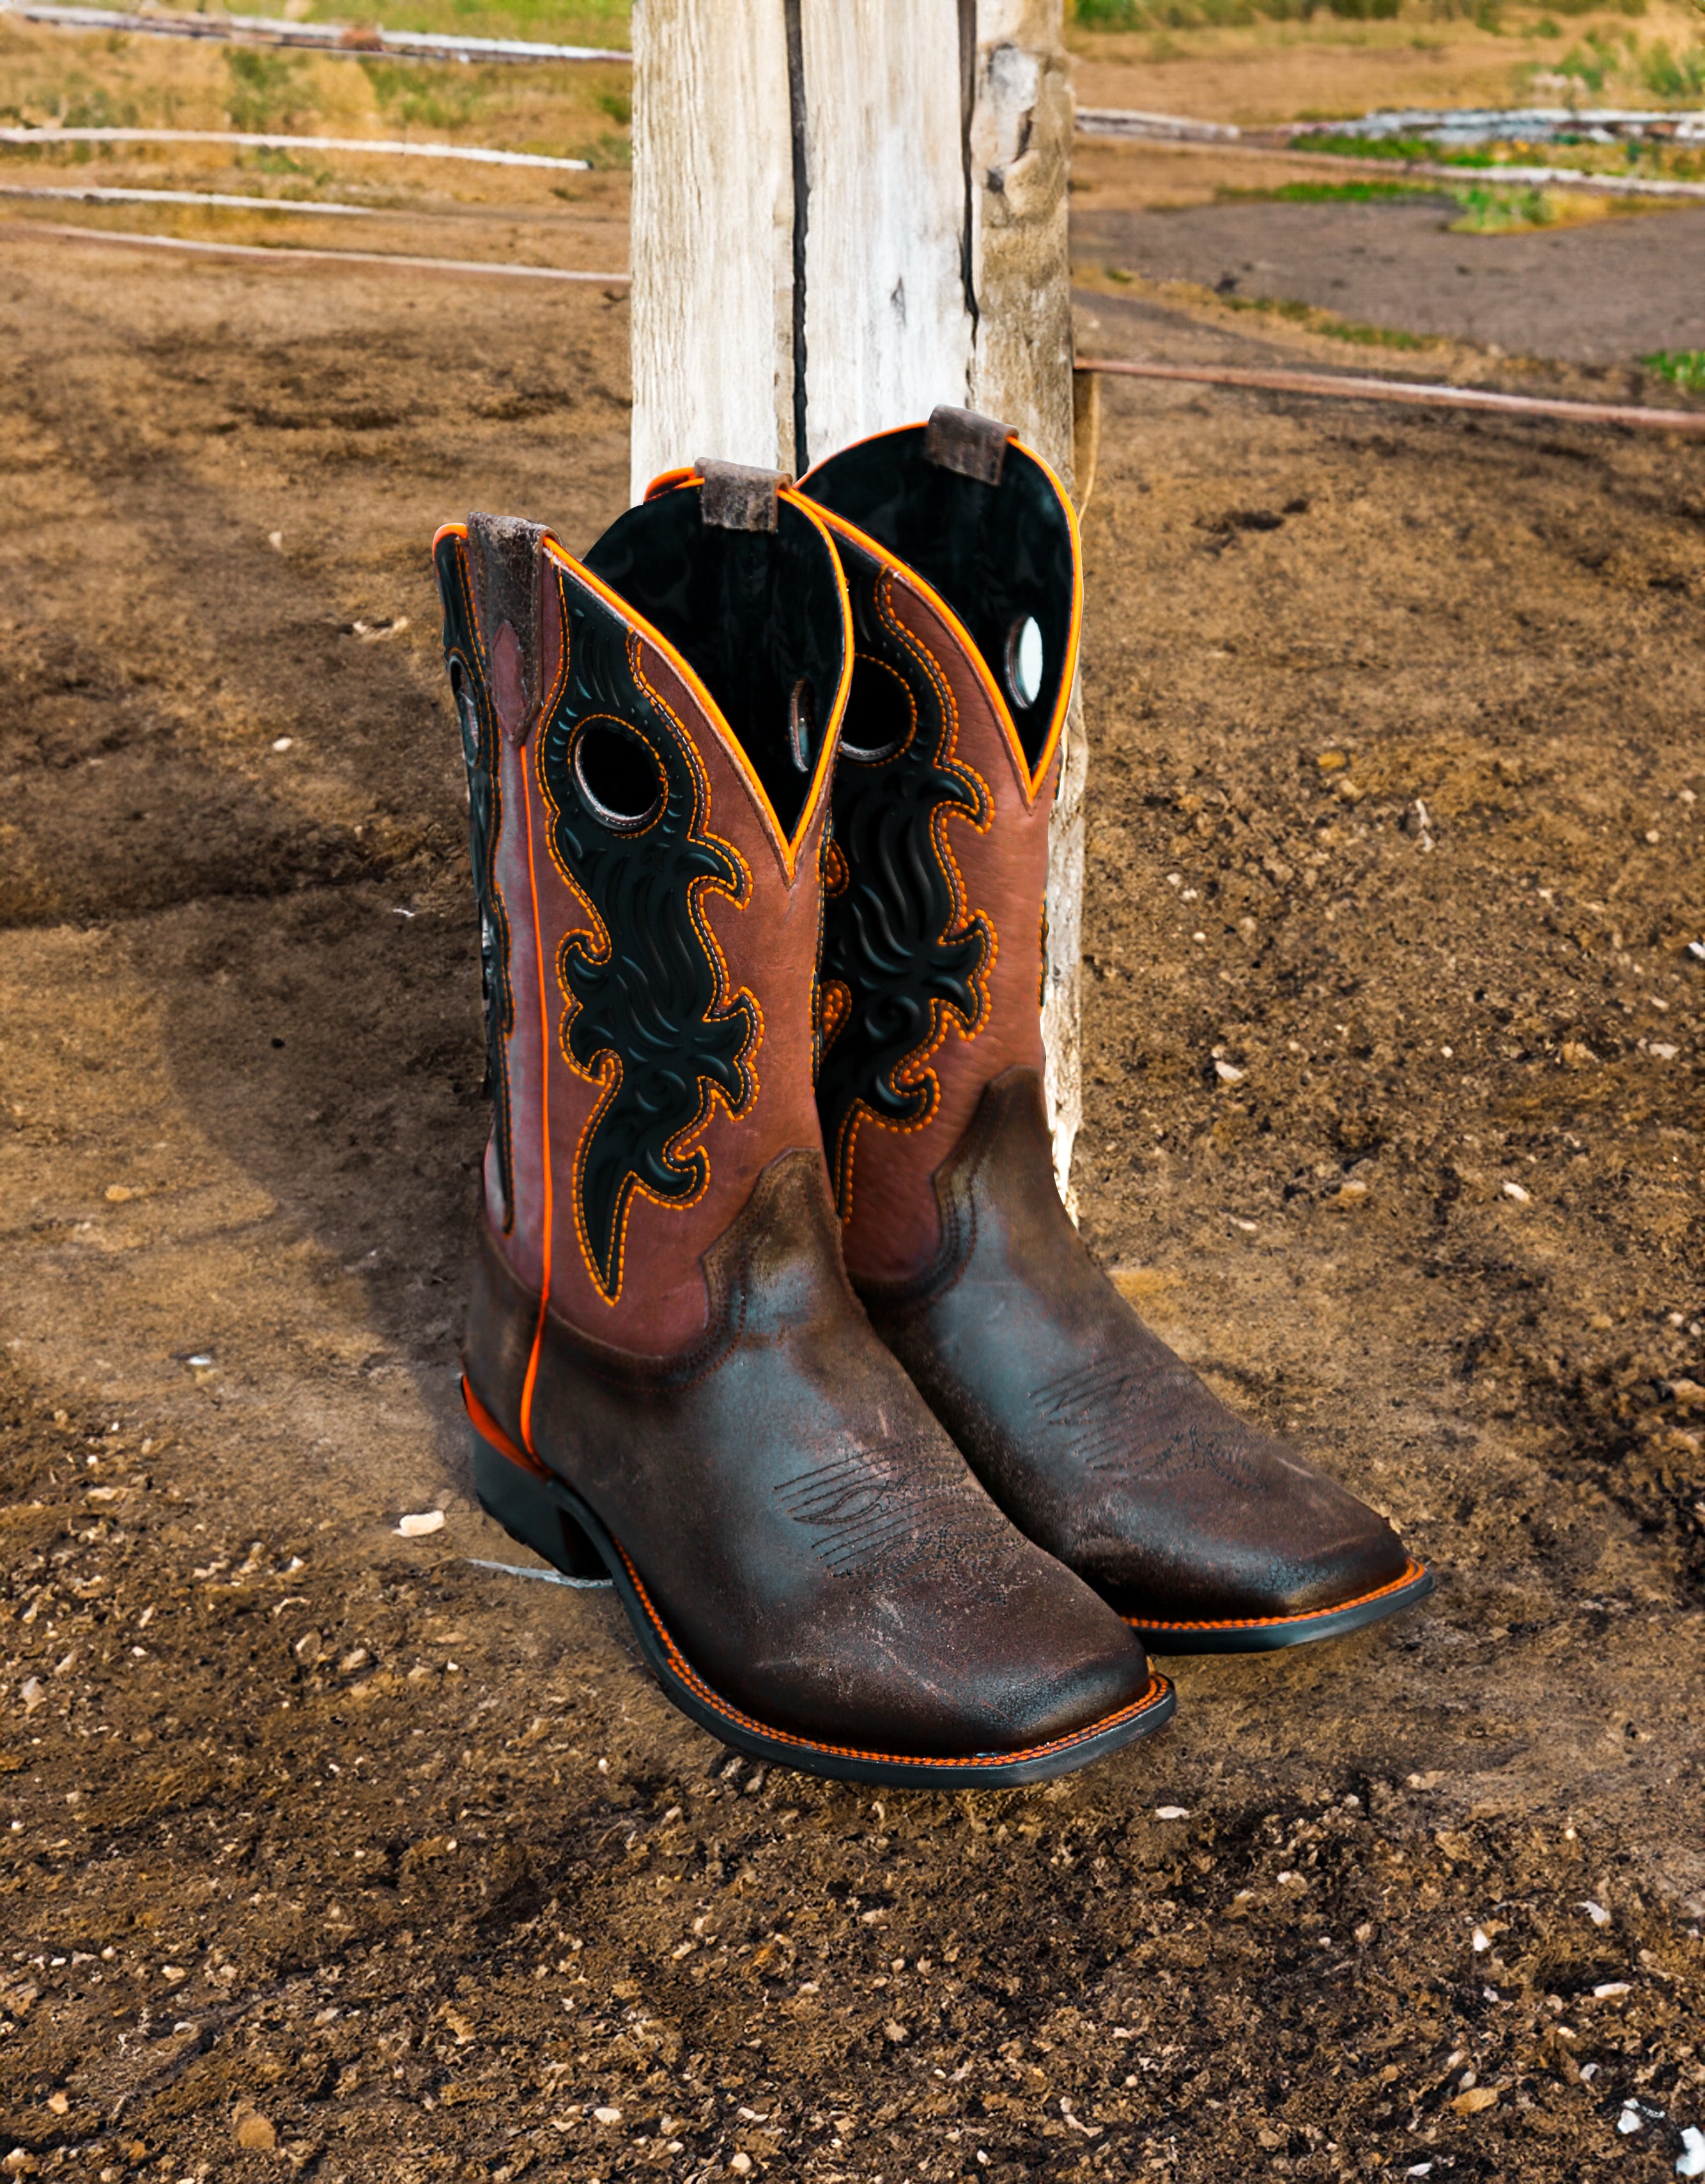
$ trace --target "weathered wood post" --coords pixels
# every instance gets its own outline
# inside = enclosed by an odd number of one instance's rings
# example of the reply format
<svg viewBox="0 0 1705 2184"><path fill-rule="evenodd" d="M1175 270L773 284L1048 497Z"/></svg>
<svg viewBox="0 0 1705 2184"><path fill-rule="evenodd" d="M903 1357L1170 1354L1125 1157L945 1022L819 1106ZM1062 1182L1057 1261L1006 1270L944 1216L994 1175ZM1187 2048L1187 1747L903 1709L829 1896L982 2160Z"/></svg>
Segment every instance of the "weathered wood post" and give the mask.
<svg viewBox="0 0 1705 2184"><path fill-rule="evenodd" d="M1061 34L1061 0L636 0L632 313L632 493L663 469L705 455L798 473L848 440L953 402L1005 420L1071 483L1073 406L1067 216L1073 103ZM1056 1168L1063 1191L1081 1110L1078 1013L1085 746L1075 696L1052 834L1045 1027Z"/></svg>

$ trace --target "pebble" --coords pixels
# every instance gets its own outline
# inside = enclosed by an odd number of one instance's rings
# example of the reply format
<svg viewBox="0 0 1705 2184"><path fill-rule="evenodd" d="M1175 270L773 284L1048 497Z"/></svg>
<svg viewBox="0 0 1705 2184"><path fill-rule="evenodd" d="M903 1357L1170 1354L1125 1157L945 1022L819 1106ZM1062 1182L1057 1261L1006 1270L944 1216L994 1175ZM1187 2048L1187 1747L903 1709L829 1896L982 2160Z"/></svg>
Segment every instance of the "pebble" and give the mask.
<svg viewBox="0 0 1705 2184"><path fill-rule="evenodd" d="M1245 1081L1247 1072L1224 1060L1217 1060L1214 1065L1217 1076L1224 1083L1234 1085Z"/></svg>
<svg viewBox="0 0 1705 2184"><path fill-rule="evenodd" d="M1579 1907L1586 1911L1593 1924L1600 1928L1611 1925L1611 1913L1604 1907L1593 1900L1583 1900Z"/></svg>
<svg viewBox="0 0 1705 2184"><path fill-rule="evenodd" d="M1531 1195L1524 1186L1513 1181L1506 1181L1502 1187L1503 1195L1516 1203L1525 1205L1531 1202Z"/></svg>
<svg viewBox="0 0 1705 2184"><path fill-rule="evenodd" d="M1685 2178L1705 2177L1705 2131L1691 2126L1682 2128L1683 2151L1675 2164L1675 2174Z"/></svg>
<svg viewBox="0 0 1705 2184"><path fill-rule="evenodd" d="M22 1685L20 1693L26 1717L46 1702L47 1695L39 1678L32 1675Z"/></svg>
<svg viewBox="0 0 1705 2184"><path fill-rule="evenodd" d="M1594 1998L1600 1999L1618 1998L1631 1992L1630 1984L1625 1981L1610 1981L1596 1986L1592 1991Z"/></svg>
<svg viewBox="0 0 1705 2184"><path fill-rule="evenodd" d="M444 1513L441 1509L403 1515L395 1529L401 1536L412 1538L431 1535L443 1529L445 1522Z"/></svg>
<svg viewBox="0 0 1705 2184"><path fill-rule="evenodd" d="M1190 1817L1190 1809L1174 1804L1155 1808L1155 1818L1163 1820L1178 1820Z"/></svg>
<svg viewBox="0 0 1705 2184"><path fill-rule="evenodd" d="M622 2112L619 2108L612 2106L599 2106L593 2110L594 2120L604 2125L612 2125L621 2121Z"/></svg>
<svg viewBox="0 0 1705 2184"><path fill-rule="evenodd" d="M236 2140L239 2147L247 2150L271 2152L276 2145L276 2128L268 2119L244 2103L240 2103L236 2114Z"/></svg>

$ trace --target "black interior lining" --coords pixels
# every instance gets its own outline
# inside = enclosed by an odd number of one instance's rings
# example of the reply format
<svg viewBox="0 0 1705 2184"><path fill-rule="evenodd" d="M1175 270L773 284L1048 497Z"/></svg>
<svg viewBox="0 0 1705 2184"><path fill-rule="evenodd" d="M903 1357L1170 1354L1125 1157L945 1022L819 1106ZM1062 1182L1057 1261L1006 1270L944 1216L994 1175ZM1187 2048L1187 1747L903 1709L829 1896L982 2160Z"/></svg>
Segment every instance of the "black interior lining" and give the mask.
<svg viewBox="0 0 1705 2184"><path fill-rule="evenodd" d="M995 487L938 468L924 458L924 426L860 443L825 461L802 481L800 489L871 536L912 568L943 597L965 625L1008 705L1028 763L1034 770L1058 702L1070 634L1074 576L1070 521L1056 488L1042 465L1016 445L1009 446L1000 482ZM1034 618L1041 634L1043 666L1039 685L1028 707L1013 687L1008 663L1024 622Z"/></svg>
<svg viewBox="0 0 1705 2184"><path fill-rule="evenodd" d="M833 551L810 519L783 499L773 534L708 526L701 521L699 489L694 484L667 492L626 512L586 555L585 565L677 647L706 685L756 772L786 836L797 829L833 708L844 660L844 626Z"/></svg>

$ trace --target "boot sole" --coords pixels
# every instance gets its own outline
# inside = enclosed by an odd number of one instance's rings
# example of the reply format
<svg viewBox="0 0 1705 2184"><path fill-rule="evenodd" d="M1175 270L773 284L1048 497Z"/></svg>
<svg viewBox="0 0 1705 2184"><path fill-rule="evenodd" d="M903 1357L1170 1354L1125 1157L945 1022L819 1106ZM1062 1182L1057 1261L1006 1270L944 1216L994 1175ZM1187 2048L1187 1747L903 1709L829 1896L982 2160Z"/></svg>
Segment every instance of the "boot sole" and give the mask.
<svg viewBox="0 0 1705 2184"><path fill-rule="evenodd" d="M1123 1618L1152 1651L1164 1655L1260 1652L1341 1636L1385 1619L1418 1603L1435 1591L1435 1577L1425 1566L1411 1560L1403 1574L1386 1585L1334 1607L1283 1617L1208 1621L1159 1621L1128 1613Z"/></svg>
<svg viewBox="0 0 1705 2184"><path fill-rule="evenodd" d="M632 1560L584 1502L554 1475L543 1475L493 1441L476 1423L470 1437L474 1485L480 1504L507 1532L571 1579L608 1579L625 1609L647 1663L668 1700L696 1724L746 1757L820 1776L884 1786L1012 1786L1048 1780L1091 1763L1160 1729L1176 1711L1172 1682L1151 1673L1146 1691L1131 1705L1077 1732L1022 1751L939 1758L872 1752L827 1743L768 1727L720 1696L692 1666L665 1625Z"/></svg>

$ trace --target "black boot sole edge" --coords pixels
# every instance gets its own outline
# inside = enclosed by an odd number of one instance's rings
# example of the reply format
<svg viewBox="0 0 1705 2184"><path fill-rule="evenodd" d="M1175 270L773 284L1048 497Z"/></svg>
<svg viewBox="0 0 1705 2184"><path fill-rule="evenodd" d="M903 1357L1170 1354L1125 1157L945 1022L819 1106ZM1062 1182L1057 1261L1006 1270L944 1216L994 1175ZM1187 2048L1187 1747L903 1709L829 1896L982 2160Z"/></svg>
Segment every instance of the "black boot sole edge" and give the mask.
<svg viewBox="0 0 1705 2184"><path fill-rule="evenodd" d="M1389 1618L1418 1603L1435 1591L1435 1580L1430 1569L1412 1560L1402 1575L1388 1585L1341 1606L1286 1617L1218 1621L1156 1621L1132 1613L1123 1618L1152 1652L1164 1656L1262 1652L1341 1636Z"/></svg>
<svg viewBox="0 0 1705 2184"><path fill-rule="evenodd" d="M1084 1730L1019 1752L928 1758L859 1751L768 1728L721 1697L687 1660L664 1625L632 1560L579 1497L556 1479L542 1477L495 1447L475 1428L470 1435L474 1485L482 1507L511 1535L569 1576L608 1576L627 1615L645 1659L665 1695L684 1715L728 1747L750 1758L820 1776L883 1786L979 1786L1007 1788L1050 1780L1100 1759L1162 1727L1174 1713L1177 1698L1169 1680L1153 1674L1141 1699Z"/></svg>

